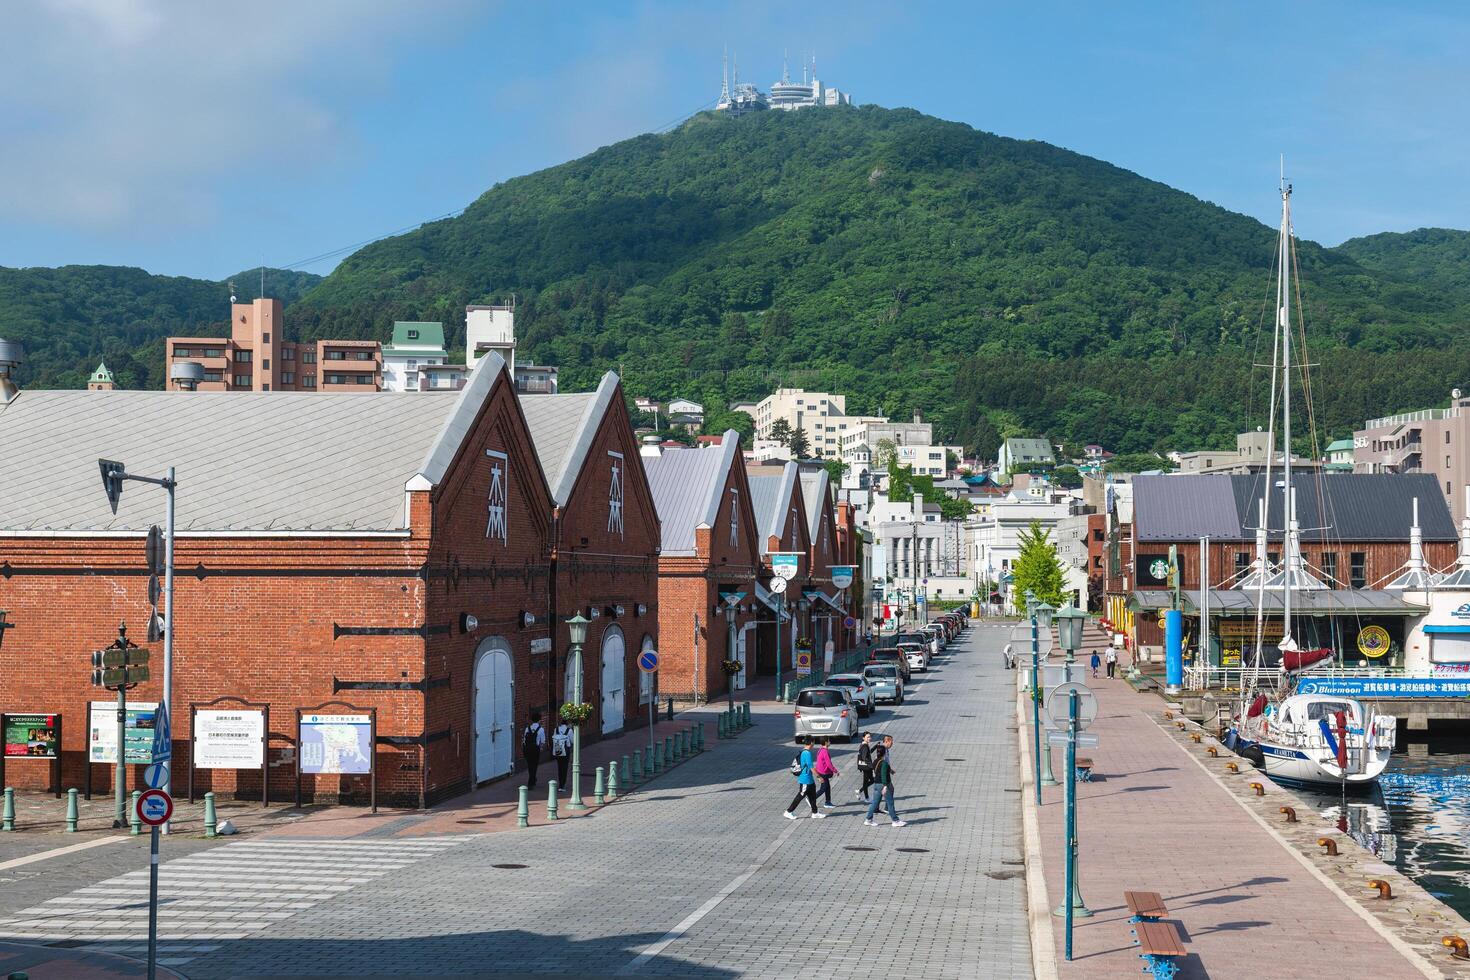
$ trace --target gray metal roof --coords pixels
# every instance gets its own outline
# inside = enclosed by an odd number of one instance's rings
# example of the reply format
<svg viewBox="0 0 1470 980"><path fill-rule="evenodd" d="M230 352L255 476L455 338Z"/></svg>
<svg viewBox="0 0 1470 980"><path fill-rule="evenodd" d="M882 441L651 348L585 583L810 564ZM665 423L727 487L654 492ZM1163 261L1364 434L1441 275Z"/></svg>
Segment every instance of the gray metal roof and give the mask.
<svg viewBox="0 0 1470 980"><path fill-rule="evenodd" d="M695 529L700 526L712 527L717 516L722 494L735 453L739 451L739 434L732 430L726 433L721 445L702 448L666 449L659 457L642 457L662 527L661 553L667 555L691 555L695 553Z"/></svg>
<svg viewBox="0 0 1470 980"><path fill-rule="evenodd" d="M407 527L405 490L432 488L442 477L505 363L497 355L482 362L467 387L456 393L390 393L196 392L28 390L0 409L0 530L14 532L139 531L164 520L164 497L155 487L127 482L116 515L111 512L102 487L98 459L121 461L130 473L161 478L173 464L178 482L176 524L184 532L280 531L390 531Z"/></svg>
<svg viewBox="0 0 1470 980"><path fill-rule="evenodd" d="M787 461L779 475L758 475L749 477L753 507L761 540L761 550L765 550L766 542L769 537L783 539L786 528L786 520L798 476L799 468L798 463Z"/></svg>
<svg viewBox="0 0 1470 980"><path fill-rule="evenodd" d="M1419 501L1419 520L1425 541L1457 541L1457 533L1437 480L1431 474L1342 474L1320 477L1315 474L1292 474L1303 542L1372 541L1408 541L1414 499ZM1264 475L1139 475L1133 482L1135 528L1139 541L1162 542L1193 541L1205 536L1218 541L1253 541L1258 520L1258 503L1265 489ZM1274 492L1268 522L1272 538L1281 538L1284 493Z"/></svg>
<svg viewBox="0 0 1470 980"><path fill-rule="evenodd" d="M544 472L554 500L559 505L566 504L599 425L617 390L618 378L614 372L606 372L595 392L580 393L523 395L521 404Z"/></svg>
<svg viewBox="0 0 1470 980"><path fill-rule="evenodd" d="M1408 615L1426 612L1427 606L1406 601L1401 592L1382 590L1321 589L1293 592L1292 603L1294 615L1319 613L1349 615L1396 614ZM1255 614L1259 594L1257 589L1210 589L1209 594L1211 615L1237 616ZM1130 608L1141 611L1155 611L1169 608L1171 593L1169 589L1133 591L1128 603ZM1281 592L1266 591L1261 605L1267 615L1280 615L1283 605ZM1185 613L1198 614L1199 590L1181 590L1181 605Z"/></svg>
<svg viewBox="0 0 1470 980"><path fill-rule="evenodd" d="M800 474L809 534L813 541L818 537L823 501L829 492L829 472L824 468L819 469L803 469Z"/></svg>
<svg viewBox="0 0 1470 980"><path fill-rule="evenodd" d="M1023 437L1013 437L1005 440L1005 446L1012 455L1051 456L1054 452L1049 440L1043 438Z"/></svg>

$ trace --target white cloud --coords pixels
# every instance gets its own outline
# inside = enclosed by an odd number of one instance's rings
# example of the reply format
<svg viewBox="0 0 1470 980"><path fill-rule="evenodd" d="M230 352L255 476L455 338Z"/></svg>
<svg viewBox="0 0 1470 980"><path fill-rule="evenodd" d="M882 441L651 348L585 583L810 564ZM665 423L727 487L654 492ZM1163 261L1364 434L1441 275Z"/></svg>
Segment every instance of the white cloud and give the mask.
<svg viewBox="0 0 1470 980"><path fill-rule="evenodd" d="M246 5L158 0L41 0L0 6L0 221L29 222L80 229L158 233L207 225L222 209L230 176L275 168L297 170L330 166L351 151L355 136L342 108L341 85L371 88L387 75L388 49L407 35L431 30L469 4L464 0L424 7L387 0L262 0Z"/></svg>

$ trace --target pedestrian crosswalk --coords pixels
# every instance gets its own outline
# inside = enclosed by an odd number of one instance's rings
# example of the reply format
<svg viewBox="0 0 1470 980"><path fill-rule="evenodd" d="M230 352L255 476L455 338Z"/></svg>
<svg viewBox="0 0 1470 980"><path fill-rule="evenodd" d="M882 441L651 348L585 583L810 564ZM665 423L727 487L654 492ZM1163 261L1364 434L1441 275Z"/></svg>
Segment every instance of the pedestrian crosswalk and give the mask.
<svg viewBox="0 0 1470 980"><path fill-rule="evenodd" d="M434 838L350 840L274 839L234 842L161 864L159 875L159 963L180 966L231 941L246 939L288 918L304 914L352 888L450 849L469 838L453 836ZM147 952L149 873L145 867L50 900L0 921L0 939L35 943L58 942L131 955Z"/></svg>

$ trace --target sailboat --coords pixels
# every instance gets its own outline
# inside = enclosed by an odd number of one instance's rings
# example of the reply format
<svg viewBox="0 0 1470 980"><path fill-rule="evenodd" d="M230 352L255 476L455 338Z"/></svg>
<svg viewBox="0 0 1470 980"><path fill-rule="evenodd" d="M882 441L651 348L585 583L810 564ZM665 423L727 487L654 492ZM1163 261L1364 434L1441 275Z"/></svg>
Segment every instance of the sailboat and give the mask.
<svg viewBox="0 0 1470 980"><path fill-rule="evenodd" d="M1328 587L1307 570L1301 550L1291 458L1292 227L1290 213L1291 185L1283 182L1277 289L1276 344L1272 359L1279 357L1279 376L1273 371L1272 405L1281 404L1284 491L1284 546L1281 566L1273 572L1267 564L1265 541L1270 511L1271 463L1275 449L1273 432L1265 466L1266 500L1261 504L1257 543L1257 565L1247 586L1256 589L1256 643L1249 679L1225 737L1227 747L1247 758L1278 782L1322 789L1372 785L1389 764L1398 727L1394 716L1377 714L1355 699L1337 696L1294 693L1298 674L1333 656L1331 649L1302 649L1292 633L1293 593ZM1280 591L1283 633L1279 646L1282 659L1281 681L1270 692L1260 688L1266 593Z"/></svg>

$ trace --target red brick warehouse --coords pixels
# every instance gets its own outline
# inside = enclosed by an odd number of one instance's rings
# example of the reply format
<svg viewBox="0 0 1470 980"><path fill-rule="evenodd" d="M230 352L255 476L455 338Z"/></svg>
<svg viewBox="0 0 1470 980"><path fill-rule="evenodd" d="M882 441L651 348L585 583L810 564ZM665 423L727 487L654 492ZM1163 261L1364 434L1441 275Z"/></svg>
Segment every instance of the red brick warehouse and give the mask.
<svg viewBox="0 0 1470 980"><path fill-rule="evenodd" d="M741 690L756 673L756 631L760 612L769 617L771 611L756 601L756 576L762 566L759 534L738 433L727 430L720 443L697 449L674 448L643 459L662 522L662 548L659 560L660 620L660 689L666 693L703 702L726 694L729 685L721 663L739 660L746 668L734 677L736 690ZM732 606L721 596L741 596Z"/></svg>
<svg viewBox="0 0 1470 980"><path fill-rule="evenodd" d="M649 723L645 707L654 696L648 677L636 667L637 651L657 648L659 523L619 379L609 371L592 393L528 395L521 400L556 507L552 519L552 577L548 601L555 668L536 696L552 709L573 697L575 672L565 621L577 613L591 621L583 654L583 700L595 709L582 734L584 742Z"/></svg>
<svg viewBox="0 0 1470 980"><path fill-rule="evenodd" d="M114 517L102 492L97 459L116 459L138 474L159 475L175 464L179 483L173 704L176 788L190 759L189 705L228 695L270 704L270 796L281 801L294 796L296 710L334 699L377 709L376 769L381 800L406 804L430 803L511 771L516 761L514 726L548 689L551 496L504 363L491 356L459 393L414 395L97 391L23 391L0 411L0 437L10 461L0 473L0 604L11 624L0 650L0 710L63 712L63 784L79 787L87 774L88 702L111 697L90 684L88 652L108 644L122 620L141 641L148 613L143 539L149 524L162 522L165 498L158 489L129 483ZM307 798L364 800L365 776L318 775L303 778ZM261 792L259 771L209 770L195 775L201 788L254 797ZM15 786L40 787L47 777L40 767L12 763L6 775ZM160 669L129 696L136 701L158 701ZM111 767L97 765L93 785L107 787Z"/></svg>

